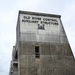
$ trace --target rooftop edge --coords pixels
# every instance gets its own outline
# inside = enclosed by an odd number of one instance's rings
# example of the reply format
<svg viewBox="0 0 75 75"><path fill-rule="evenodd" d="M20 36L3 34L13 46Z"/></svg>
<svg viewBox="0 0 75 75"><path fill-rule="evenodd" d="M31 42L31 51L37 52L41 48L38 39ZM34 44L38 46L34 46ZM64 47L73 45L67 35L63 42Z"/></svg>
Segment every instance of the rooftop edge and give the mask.
<svg viewBox="0 0 75 75"><path fill-rule="evenodd" d="M34 15L41 16L54 17L61 18L61 15L52 14L44 13L37 12L25 11L21 11L20 9L19 14L27 14Z"/></svg>

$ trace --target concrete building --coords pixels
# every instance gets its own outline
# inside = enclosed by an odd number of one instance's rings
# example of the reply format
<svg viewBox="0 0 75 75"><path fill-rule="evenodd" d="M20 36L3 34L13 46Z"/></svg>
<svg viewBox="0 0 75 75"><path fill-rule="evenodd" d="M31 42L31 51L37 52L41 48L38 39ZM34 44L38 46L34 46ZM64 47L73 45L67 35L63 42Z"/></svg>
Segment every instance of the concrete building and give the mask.
<svg viewBox="0 0 75 75"><path fill-rule="evenodd" d="M59 15L50 14L42 13L33 12L23 11L19 11L17 24L16 33L16 45L13 47L12 58L10 70L10 74L8 75L75 75L75 62L73 54L70 46L65 32L61 21L61 16Z"/></svg>

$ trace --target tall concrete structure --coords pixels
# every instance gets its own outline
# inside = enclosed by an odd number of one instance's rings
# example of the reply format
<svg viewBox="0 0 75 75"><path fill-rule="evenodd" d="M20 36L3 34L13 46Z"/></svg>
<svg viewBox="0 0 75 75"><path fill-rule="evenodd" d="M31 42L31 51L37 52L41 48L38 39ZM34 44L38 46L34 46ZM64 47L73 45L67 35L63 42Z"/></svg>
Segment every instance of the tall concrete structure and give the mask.
<svg viewBox="0 0 75 75"><path fill-rule="evenodd" d="M75 75L75 62L74 57L72 52L66 35L61 21L61 16L59 15L50 14L42 13L33 12L23 11L19 11L18 19L17 23L16 34L17 35L16 38L16 44L13 48L12 59L10 71L10 75Z"/></svg>

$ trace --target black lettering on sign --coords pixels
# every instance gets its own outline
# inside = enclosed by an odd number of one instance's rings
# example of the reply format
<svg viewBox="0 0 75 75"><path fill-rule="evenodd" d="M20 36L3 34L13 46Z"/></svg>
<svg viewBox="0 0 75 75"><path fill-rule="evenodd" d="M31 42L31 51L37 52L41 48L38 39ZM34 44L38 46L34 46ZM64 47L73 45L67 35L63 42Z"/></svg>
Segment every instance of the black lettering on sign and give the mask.
<svg viewBox="0 0 75 75"><path fill-rule="evenodd" d="M32 17L32 19L37 20L41 20L41 18L39 17Z"/></svg>
<svg viewBox="0 0 75 75"><path fill-rule="evenodd" d="M43 18L43 21L48 21L59 22L55 19L53 19Z"/></svg>
<svg viewBox="0 0 75 75"><path fill-rule="evenodd" d="M30 19L30 16L23 16L24 19Z"/></svg>
<svg viewBox="0 0 75 75"><path fill-rule="evenodd" d="M33 23L38 23L38 21L26 20L22 20L22 22Z"/></svg>
<svg viewBox="0 0 75 75"><path fill-rule="evenodd" d="M37 17L33 16L23 16L22 22L33 23L40 23L42 25L46 25L44 24L51 25L59 25L58 20L54 18L43 18L39 17L35 16ZM43 26L39 26L39 27L43 29Z"/></svg>

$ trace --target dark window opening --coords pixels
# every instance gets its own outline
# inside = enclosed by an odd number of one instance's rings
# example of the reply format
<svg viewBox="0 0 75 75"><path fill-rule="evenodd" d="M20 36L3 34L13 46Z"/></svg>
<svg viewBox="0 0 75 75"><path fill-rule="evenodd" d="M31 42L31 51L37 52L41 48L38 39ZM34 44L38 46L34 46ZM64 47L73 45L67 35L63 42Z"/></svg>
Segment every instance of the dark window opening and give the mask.
<svg viewBox="0 0 75 75"><path fill-rule="evenodd" d="M35 56L36 58L40 58L39 50L39 46L35 46Z"/></svg>
<svg viewBox="0 0 75 75"><path fill-rule="evenodd" d="M14 63L13 66L13 70L16 71L18 70L18 63Z"/></svg>
<svg viewBox="0 0 75 75"><path fill-rule="evenodd" d="M16 50L15 59L16 61L18 58L18 52Z"/></svg>

